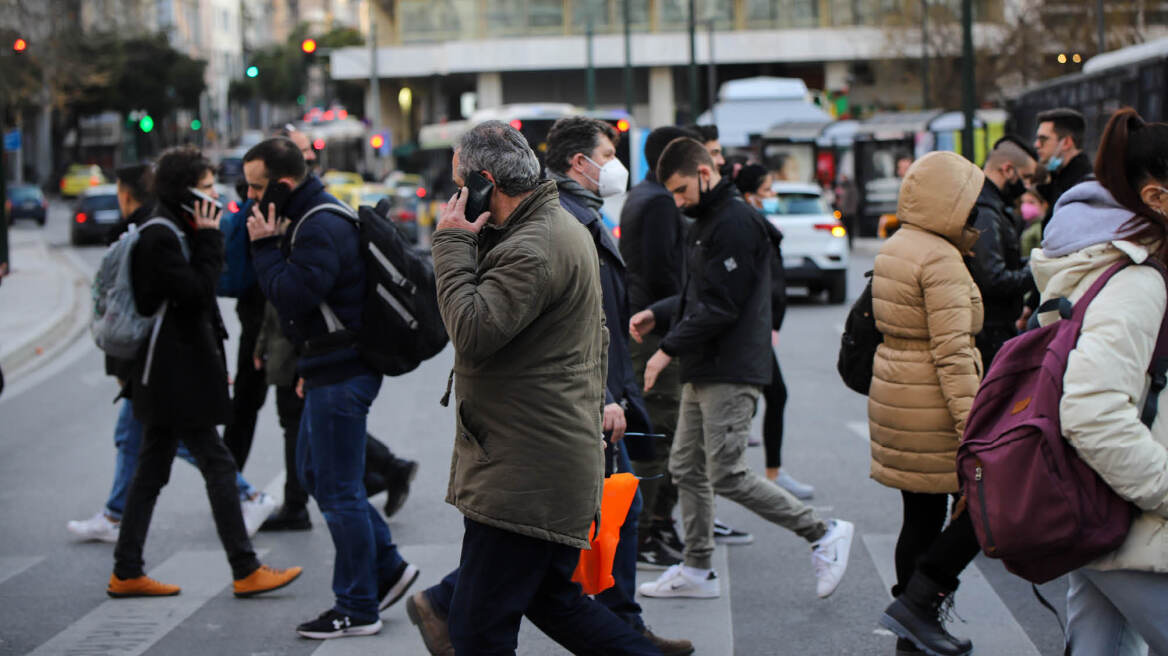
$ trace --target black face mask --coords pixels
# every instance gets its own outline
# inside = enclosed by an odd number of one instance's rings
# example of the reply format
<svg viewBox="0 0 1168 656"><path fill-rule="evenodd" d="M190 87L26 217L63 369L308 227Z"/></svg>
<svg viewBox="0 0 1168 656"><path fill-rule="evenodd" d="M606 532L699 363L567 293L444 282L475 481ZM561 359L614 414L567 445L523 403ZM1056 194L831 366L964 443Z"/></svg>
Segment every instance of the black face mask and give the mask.
<svg viewBox="0 0 1168 656"><path fill-rule="evenodd" d="M1008 205L1012 205L1026 192L1027 188L1023 180L1019 177L1011 181L1007 181L1000 192L1004 200Z"/></svg>
<svg viewBox="0 0 1168 656"><path fill-rule="evenodd" d="M709 203L713 186L707 187L704 191L702 188L702 180L699 174L698 178L699 200L695 205L687 206L682 209L682 213L687 216L693 218L700 218L705 212Z"/></svg>

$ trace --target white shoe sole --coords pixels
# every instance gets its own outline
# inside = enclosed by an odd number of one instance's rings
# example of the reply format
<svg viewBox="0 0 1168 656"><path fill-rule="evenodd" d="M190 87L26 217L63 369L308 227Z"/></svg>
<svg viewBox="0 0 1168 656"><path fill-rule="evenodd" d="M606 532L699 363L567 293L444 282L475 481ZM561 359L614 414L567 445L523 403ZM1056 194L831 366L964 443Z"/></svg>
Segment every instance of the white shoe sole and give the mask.
<svg viewBox="0 0 1168 656"><path fill-rule="evenodd" d="M71 523L67 525L67 530L74 536L84 541L93 541L111 543L116 543L118 540L118 532L97 534L92 533L75 527Z"/></svg>
<svg viewBox="0 0 1168 656"><path fill-rule="evenodd" d="M731 545L746 545L754 543L754 538L752 534L748 535L742 536L715 536L715 543Z"/></svg>
<svg viewBox="0 0 1168 656"><path fill-rule="evenodd" d="M375 623L347 628L335 631L325 632L306 631L297 629L297 633L305 638L321 640L344 637L349 637L373 635L379 633L383 625L382 621L379 618Z"/></svg>
<svg viewBox="0 0 1168 656"><path fill-rule="evenodd" d="M672 565L649 563L641 561L637 561L636 569L640 571L665 571Z"/></svg>
<svg viewBox="0 0 1168 656"><path fill-rule="evenodd" d="M384 611L402 598L406 592L418 578L420 574L420 569L409 563L397 583L386 593L379 606L379 611Z"/></svg>
<svg viewBox="0 0 1168 656"><path fill-rule="evenodd" d="M840 571L838 579L833 587L824 593L817 592L817 596L821 599L831 596L841 583L847 570L850 554L850 548L855 535L854 523L838 520L842 526L842 533L845 537L841 542L837 552L839 559L844 564Z"/></svg>
<svg viewBox="0 0 1168 656"><path fill-rule="evenodd" d="M692 588L684 588L675 590L671 589L661 589L657 587L652 587L651 584L646 584L638 588L638 592L643 596L653 598L684 598L707 599L716 598L720 597L720 589L711 592L707 591L696 590Z"/></svg>

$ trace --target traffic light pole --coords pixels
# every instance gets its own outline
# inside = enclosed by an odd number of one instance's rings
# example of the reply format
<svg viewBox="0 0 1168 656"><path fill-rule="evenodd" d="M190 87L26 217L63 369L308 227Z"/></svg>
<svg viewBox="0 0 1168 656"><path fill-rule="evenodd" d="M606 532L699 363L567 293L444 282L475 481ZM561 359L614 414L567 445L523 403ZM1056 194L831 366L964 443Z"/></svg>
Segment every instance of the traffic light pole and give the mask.
<svg viewBox="0 0 1168 656"><path fill-rule="evenodd" d="M623 79L626 110L631 119L633 112L633 85L631 59L631 15L630 4L631 0L623 0L624 34L624 52L625 62Z"/></svg>
<svg viewBox="0 0 1168 656"><path fill-rule="evenodd" d="M972 28L972 0L962 0L962 18L963 40L962 69L962 99L964 118L964 129L962 133L962 152L968 160L973 161L975 157L974 150L975 91L974 54Z"/></svg>
<svg viewBox="0 0 1168 656"><path fill-rule="evenodd" d="M689 0L689 10L688 31L690 56L688 72L689 100L689 123L696 123L698 114L698 87L696 53L696 0Z"/></svg>

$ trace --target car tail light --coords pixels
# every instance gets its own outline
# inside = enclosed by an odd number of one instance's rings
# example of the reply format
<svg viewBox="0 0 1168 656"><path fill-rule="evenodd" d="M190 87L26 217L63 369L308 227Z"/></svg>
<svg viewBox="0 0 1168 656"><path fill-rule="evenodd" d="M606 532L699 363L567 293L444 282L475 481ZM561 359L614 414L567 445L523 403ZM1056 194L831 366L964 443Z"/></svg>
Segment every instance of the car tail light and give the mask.
<svg viewBox="0 0 1168 656"><path fill-rule="evenodd" d="M841 238L846 237L847 233L845 226L835 223L831 223L827 224L817 224L813 226L817 230L822 230L830 232L833 237Z"/></svg>
<svg viewBox="0 0 1168 656"><path fill-rule="evenodd" d="M237 213L240 211L240 207L236 201L229 202L227 207L230 213Z"/></svg>
<svg viewBox="0 0 1168 656"><path fill-rule="evenodd" d="M419 187L416 191L416 196L419 198L425 198L427 194L427 190L423 187Z"/></svg>
<svg viewBox="0 0 1168 656"><path fill-rule="evenodd" d="M92 186L97 186L100 184L100 180L95 176L91 176L89 180L89 185Z"/></svg>
<svg viewBox="0 0 1168 656"><path fill-rule="evenodd" d="M396 220L400 222L411 222L416 220L416 213L412 211L406 210L399 210L396 216Z"/></svg>
<svg viewBox="0 0 1168 656"><path fill-rule="evenodd" d="M85 223L88 219L87 215L83 212L78 212L75 217L76 222L79 224Z"/></svg>
<svg viewBox="0 0 1168 656"><path fill-rule="evenodd" d="M517 130L522 130L523 122L519 119L514 119L510 121L510 126Z"/></svg>
<svg viewBox="0 0 1168 656"><path fill-rule="evenodd" d="M836 209L833 213L834 217L838 220L842 219L842 212Z"/></svg>
<svg viewBox="0 0 1168 656"><path fill-rule="evenodd" d="M66 182L64 178L62 178L60 182L60 188L63 192L66 186Z"/></svg>

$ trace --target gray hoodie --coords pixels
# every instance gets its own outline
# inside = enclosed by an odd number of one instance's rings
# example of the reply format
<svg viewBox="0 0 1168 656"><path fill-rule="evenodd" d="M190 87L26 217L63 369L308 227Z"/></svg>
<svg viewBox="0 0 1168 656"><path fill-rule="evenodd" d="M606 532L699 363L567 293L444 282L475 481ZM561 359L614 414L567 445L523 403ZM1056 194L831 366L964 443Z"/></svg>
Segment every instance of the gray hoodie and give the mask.
<svg viewBox="0 0 1168 656"><path fill-rule="evenodd" d="M1092 180L1077 184L1062 195L1055 207L1052 220L1045 229L1042 245L1044 255L1049 258L1058 258L1094 245L1123 239L1136 233L1140 227L1127 225L1135 215L1116 201L1109 191L1096 181Z"/></svg>

